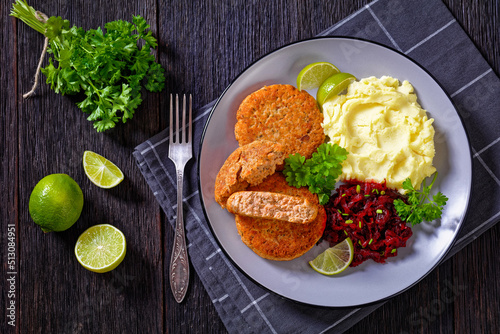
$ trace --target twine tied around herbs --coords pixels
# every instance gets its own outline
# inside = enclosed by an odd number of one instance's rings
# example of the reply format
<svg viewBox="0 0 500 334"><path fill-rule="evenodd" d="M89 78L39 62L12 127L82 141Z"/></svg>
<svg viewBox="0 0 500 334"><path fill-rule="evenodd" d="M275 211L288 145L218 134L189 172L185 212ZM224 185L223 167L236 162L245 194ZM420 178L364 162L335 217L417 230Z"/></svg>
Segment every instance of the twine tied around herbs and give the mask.
<svg viewBox="0 0 500 334"><path fill-rule="evenodd" d="M38 85L39 77L41 69L41 66L48 48L48 44L49 40L47 36L44 42L44 46L39 61L36 71L34 79L34 83L32 89L28 92L22 95L24 99L31 97L34 93ZM48 18L48 16L42 12L36 10L35 15L35 16L40 22L45 23L47 22Z"/></svg>

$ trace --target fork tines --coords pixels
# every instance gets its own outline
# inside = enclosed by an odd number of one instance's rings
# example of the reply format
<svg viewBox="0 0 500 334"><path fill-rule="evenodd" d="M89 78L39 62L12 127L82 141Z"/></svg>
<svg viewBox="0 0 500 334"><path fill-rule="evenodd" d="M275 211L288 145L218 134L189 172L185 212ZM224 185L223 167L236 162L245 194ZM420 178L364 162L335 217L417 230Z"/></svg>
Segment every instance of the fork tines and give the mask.
<svg viewBox="0 0 500 334"><path fill-rule="evenodd" d="M175 131L172 129L174 128L173 117L174 112L173 109L173 94L170 94L170 106L169 129L169 144L178 144L189 143L192 138L192 97L189 93L189 108L188 131L186 131L186 94L183 94L182 109L182 128L179 128L179 96L177 93L175 96ZM173 139L175 134L175 140Z"/></svg>

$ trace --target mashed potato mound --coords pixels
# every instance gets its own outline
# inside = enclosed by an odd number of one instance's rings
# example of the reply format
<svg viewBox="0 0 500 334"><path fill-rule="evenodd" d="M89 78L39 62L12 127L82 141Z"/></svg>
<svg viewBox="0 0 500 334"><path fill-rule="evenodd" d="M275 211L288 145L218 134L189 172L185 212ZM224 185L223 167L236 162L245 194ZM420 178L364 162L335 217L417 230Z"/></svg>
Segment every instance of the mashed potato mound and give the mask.
<svg viewBox="0 0 500 334"><path fill-rule="evenodd" d="M418 189L423 180L435 172L432 162L435 154L433 119L428 118L425 111L417 102L417 97L411 84L406 80L400 85L399 80L388 76L384 76L379 79L375 77L369 77L353 83L349 86L346 94L339 95L327 101L323 105L324 121L322 125L329 141L347 149L349 153L343 164L342 180L355 179L365 181L387 182L387 187L401 189L403 181L409 177L414 187Z"/></svg>

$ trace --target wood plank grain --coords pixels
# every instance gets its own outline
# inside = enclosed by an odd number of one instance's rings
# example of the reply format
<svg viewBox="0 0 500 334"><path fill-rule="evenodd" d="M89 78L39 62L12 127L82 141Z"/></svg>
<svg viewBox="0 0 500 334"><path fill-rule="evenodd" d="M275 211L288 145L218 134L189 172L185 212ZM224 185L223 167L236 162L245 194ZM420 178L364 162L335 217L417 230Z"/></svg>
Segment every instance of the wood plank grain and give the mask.
<svg viewBox="0 0 500 334"><path fill-rule="evenodd" d="M0 320L0 328L5 329L4 333L15 333L19 322L20 278L18 273L20 260L18 243L19 239L19 220L18 207L19 203L18 172L18 154L19 150L17 138L18 130L17 105L17 63L15 55L17 54L16 43L16 29L15 20L8 17L9 8L5 6L0 6L0 17L5 19L0 20L0 28L3 33L0 36L0 65L0 80L1 84L0 95L0 141L1 145L0 156L0 183L2 187L2 195L0 195L0 220L2 224L1 228L0 251L2 255L2 263L0 270L2 292L0 296L0 304L4 313Z"/></svg>
<svg viewBox="0 0 500 334"><path fill-rule="evenodd" d="M314 36L364 6L369 0L319 1L315 0L195 1L148 0L144 1L53 1L30 0L29 4L50 15L59 15L86 29L95 28L115 19L130 20L132 14L139 14L146 18L159 41L158 58L167 73L167 86L163 94L145 93L143 104L132 120L105 134L96 133L82 112L74 105L76 98L56 94L42 81L35 97L25 101L19 96L31 88L33 76L44 39L24 24L10 19L0 20L3 33L0 37L0 79L2 83L0 94L1 182L5 189L0 196L2 221L16 224L18 265L17 327L8 329L15 333L226 333L225 328L199 278L193 273L186 301L179 305L174 300L168 286L168 267L173 239L173 231L138 169L131 155L133 148L167 126L167 93L193 92L195 108L201 106L217 98L238 74L260 57L285 44ZM346 333L404 333L499 332L498 277L500 271L495 244L500 231L497 225L407 291L393 298L350 329ZM66 232L45 234L32 222L27 209L29 196L35 184L45 175L58 172L68 173L81 185L86 202L82 215L75 226ZM77 263L73 253L74 244L82 231L96 223L111 223L124 231L128 242L128 253L123 263L113 272L101 275L88 272ZM499 69L498 1L444 0L446 4L497 73ZM117 164L126 174L126 180L115 189L105 190L94 187L82 172L81 158L86 148L102 154ZM12 0L1 0L0 15L7 17ZM6 249L5 227L2 227L0 247ZM2 279L6 278L7 267L4 261L0 271ZM0 304L7 305L6 293L1 293ZM5 328L7 318L2 317L0 328Z"/></svg>
<svg viewBox="0 0 500 334"><path fill-rule="evenodd" d="M21 322L18 330L23 333L47 333L57 331L63 333L115 332L121 333L142 331L143 326L153 332L163 332L163 301L161 297L163 288L161 241L162 228L158 205L152 204L155 200L137 168L131 154L135 146L160 131L158 120L158 94L148 94L133 120L106 133L97 133L85 116L75 105L76 98L54 94L43 81L35 97L19 103L19 125L20 221L19 236L21 293L19 301ZM74 227L65 232L44 234L32 222L26 209L30 192L38 180L50 173L67 173L76 180L83 190L85 203L81 217ZM30 4L49 15L57 15L70 19L71 23L86 29L95 28L115 19L131 20L133 14L141 14L150 22L156 35L155 1L99 2L34 2ZM123 263L114 271L104 274L95 274L84 269L76 260L73 249L77 238L85 229L99 223L111 223L124 232L128 243L127 255ZM81 161L84 150L92 150L105 156L118 165L127 176L117 188L106 190L94 186L85 176ZM19 77L19 92L29 89L43 41L43 37L19 21L18 26L18 52L20 56Z"/></svg>
<svg viewBox="0 0 500 334"><path fill-rule="evenodd" d="M495 254L497 254L498 241L500 237L500 225L498 224L474 241L472 247L467 247L458 253L454 258L453 272L454 274L454 285L457 290L457 299L454 312L455 317L453 326L463 332L476 333L496 333L500 327L500 303L499 299L500 293L500 282L497 276L500 271L500 262Z"/></svg>
<svg viewBox="0 0 500 334"><path fill-rule="evenodd" d="M446 0L445 3L466 32L498 75L500 67L500 38L498 24L500 13L500 4L496 1L485 1L457 0Z"/></svg>

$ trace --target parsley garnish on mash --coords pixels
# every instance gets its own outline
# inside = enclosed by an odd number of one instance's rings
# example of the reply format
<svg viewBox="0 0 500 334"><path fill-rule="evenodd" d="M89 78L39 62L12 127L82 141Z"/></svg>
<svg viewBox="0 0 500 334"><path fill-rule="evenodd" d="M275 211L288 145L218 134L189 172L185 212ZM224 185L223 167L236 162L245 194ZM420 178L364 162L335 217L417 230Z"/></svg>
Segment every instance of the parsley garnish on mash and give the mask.
<svg viewBox="0 0 500 334"><path fill-rule="evenodd" d="M445 195L440 192L430 198L430 191L437 177L437 171L429 187L425 185L425 179L423 182L422 191L418 191L413 187L410 179L408 177L403 183L403 187L406 191L408 205L403 200L399 199L394 201L394 205L400 218L405 221L412 223L412 226L425 220L429 222L442 217L442 210L448 199Z"/></svg>
<svg viewBox="0 0 500 334"><path fill-rule="evenodd" d="M313 153L311 158L306 160L306 158L298 153L291 155L285 159L285 167L283 172L289 185L299 188L306 185L312 193L318 194L320 204L323 205L327 203L331 193L335 188L336 180L342 173L342 163L347 157L348 152L337 144L323 143L317 148L317 152Z"/></svg>

